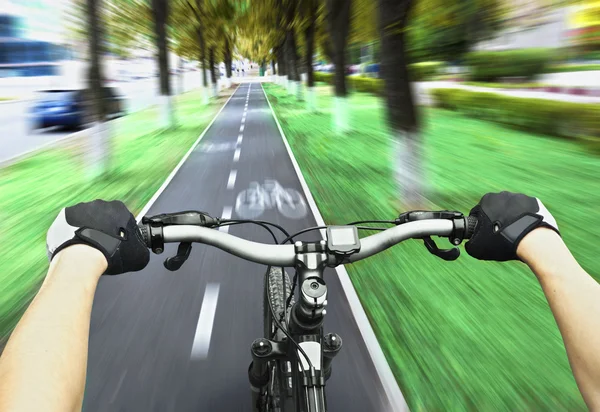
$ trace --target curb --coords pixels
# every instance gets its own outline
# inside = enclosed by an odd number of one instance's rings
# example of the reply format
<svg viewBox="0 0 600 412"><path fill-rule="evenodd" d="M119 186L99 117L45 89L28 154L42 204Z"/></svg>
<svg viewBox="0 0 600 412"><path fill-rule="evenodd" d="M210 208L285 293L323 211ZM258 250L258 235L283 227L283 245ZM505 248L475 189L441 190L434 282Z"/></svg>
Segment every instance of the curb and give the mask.
<svg viewBox="0 0 600 412"><path fill-rule="evenodd" d="M72 133L57 139L53 140L35 148L19 154L4 160L0 160L0 169L9 166L14 163L30 156L37 152L60 143L63 142L80 137L80 136L89 131L89 129L85 129L80 131Z"/></svg>
<svg viewBox="0 0 600 412"><path fill-rule="evenodd" d="M542 91L552 93L572 95L581 96L596 97L600 97L600 89L593 89L582 87L571 87L553 86L549 86L551 87L546 87L526 89L519 89L517 90L530 91Z"/></svg>
<svg viewBox="0 0 600 412"><path fill-rule="evenodd" d="M580 104L591 104L600 103L600 89L593 88L577 87L555 86L523 88L508 88L477 86L469 85L462 82L445 81L433 86L425 86L426 82L421 82L421 91L427 93L431 90L437 88L456 88L480 92L503 94L509 96L513 93L548 93L554 96L512 96L518 98L535 98L553 101L568 101L563 98L570 96L588 100L575 100L570 102Z"/></svg>
<svg viewBox="0 0 600 412"><path fill-rule="evenodd" d="M35 148L0 161L0 169L8 166L33 154L38 151L45 149L53 145L72 139L79 137L90 129L86 127L86 129L75 132L41 145ZM4 101L0 101L0 104L17 103L25 103L33 101L33 99L22 99L24 100L16 99L18 100ZM127 116L149 108L156 105L151 104L149 105L126 113ZM194 88L177 95L172 95L172 97L176 97L186 93L198 90L198 88ZM126 116L110 120L107 122L114 122Z"/></svg>
<svg viewBox="0 0 600 412"><path fill-rule="evenodd" d="M495 90L500 91L529 92L544 92L556 94L569 95L587 97L596 97L600 98L600 88L590 88L582 86L547 86L535 87L513 88L500 88L502 87L487 88L484 86L473 86L465 84L461 81L455 80L448 80L448 82L465 87L475 87L487 89L491 91Z"/></svg>
<svg viewBox="0 0 600 412"><path fill-rule="evenodd" d="M5 104L25 103L27 103L33 101L33 99L29 98L24 99L16 98L17 99L5 100L0 101L0 105Z"/></svg>

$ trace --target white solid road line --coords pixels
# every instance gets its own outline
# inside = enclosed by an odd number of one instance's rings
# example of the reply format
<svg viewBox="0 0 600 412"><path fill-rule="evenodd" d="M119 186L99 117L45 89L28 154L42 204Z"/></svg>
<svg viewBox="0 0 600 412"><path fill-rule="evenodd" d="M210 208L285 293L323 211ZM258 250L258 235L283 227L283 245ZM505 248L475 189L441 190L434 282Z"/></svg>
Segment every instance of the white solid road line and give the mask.
<svg viewBox="0 0 600 412"><path fill-rule="evenodd" d="M234 153L233 163L234 162L238 162L240 157L241 151L241 149L239 148L237 148Z"/></svg>
<svg viewBox="0 0 600 412"><path fill-rule="evenodd" d="M232 215L232 207L228 206L225 206L222 213L221 219L230 219ZM219 230L223 232L228 233L229 229L229 225L225 225L227 226L223 226L219 227Z"/></svg>
<svg viewBox="0 0 600 412"><path fill-rule="evenodd" d="M366 346L386 393L391 409L384 412L405 412L409 411L408 406L375 335L367 316L344 266L343 265L335 268L343 290L346 295L351 311L355 319ZM325 223L306 182L270 102L262 84L261 87L294 168L299 180L308 204L315 218L317 225L325 227ZM322 237L325 238L325 231L321 230Z"/></svg>
<svg viewBox="0 0 600 412"><path fill-rule="evenodd" d="M235 170L231 170L229 176L227 184L227 189L232 190L234 187L237 175L237 170L233 169Z"/></svg>
<svg viewBox="0 0 600 412"><path fill-rule="evenodd" d="M164 191L168 185L172 180L196 147L229 102L238 90L240 86L239 84L236 89L230 96L220 109L215 115L212 120L200 135L188 151L173 170L170 175L166 178L161 187L157 190L153 196L144 207L141 212L137 215L136 220L140 223L141 218L145 215L158 198Z"/></svg>
<svg viewBox="0 0 600 412"><path fill-rule="evenodd" d="M208 354L218 299L220 285L216 283L208 283L206 286L205 292L199 316L196 330L192 346L191 355L191 359L195 360L200 359L206 359Z"/></svg>
<svg viewBox="0 0 600 412"><path fill-rule="evenodd" d="M243 134L239 133L241 134L238 135L237 142L238 145L242 143L243 138Z"/></svg>

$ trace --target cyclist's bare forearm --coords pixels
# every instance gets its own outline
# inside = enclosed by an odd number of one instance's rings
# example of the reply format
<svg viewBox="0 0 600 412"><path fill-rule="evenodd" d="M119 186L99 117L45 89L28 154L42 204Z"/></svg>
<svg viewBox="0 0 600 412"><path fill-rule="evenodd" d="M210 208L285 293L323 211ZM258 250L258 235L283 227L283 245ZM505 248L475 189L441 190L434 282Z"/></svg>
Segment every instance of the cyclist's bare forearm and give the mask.
<svg viewBox="0 0 600 412"><path fill-rule="evenodd" d="M557 233L549 229L539 228L526 235L519 245L517 253L521 259L526 262L539 279L563 338L570 363L580 390L590 410L600 410L600 341L600 284L582 269Z"/></svg>
<svg viewBox="0 0 600 412"><path fill-rule="evenodd" d="M106 270L107 264L103 254L96 249L83 245L72 245L55 256L43 285L12 334L0 359L0 411L22 412L37 411L74 411L81 410L85 383L90 317L94 295L99 277Z"/></svg>

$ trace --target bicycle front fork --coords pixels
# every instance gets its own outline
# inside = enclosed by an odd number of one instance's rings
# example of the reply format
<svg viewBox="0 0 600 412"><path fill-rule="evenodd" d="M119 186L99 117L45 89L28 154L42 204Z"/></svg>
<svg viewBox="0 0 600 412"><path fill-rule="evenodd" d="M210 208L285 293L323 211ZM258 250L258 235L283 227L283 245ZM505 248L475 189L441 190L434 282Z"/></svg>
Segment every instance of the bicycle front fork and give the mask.
<svg viewBox="0 0 600 412"><path fill-rule="evenodd" d="M259 403L264 401L263 393L265 393L270 382L269 362L278 359L284 360L288 358L288 342L278 342L262 338L258 338L252 344L251 349L252 361L249 366L248 373L252 394L253 411L260 411L264 407ZM321 343L322 354L323 356L322 371L317 371L320 375L322 372L326 382L330 378L332 370L332 362L334 358L340 351L342 347L342 339L338 334L332 333L323 336ZM312 386L309 382L305 380L302 386Z"/></svg>

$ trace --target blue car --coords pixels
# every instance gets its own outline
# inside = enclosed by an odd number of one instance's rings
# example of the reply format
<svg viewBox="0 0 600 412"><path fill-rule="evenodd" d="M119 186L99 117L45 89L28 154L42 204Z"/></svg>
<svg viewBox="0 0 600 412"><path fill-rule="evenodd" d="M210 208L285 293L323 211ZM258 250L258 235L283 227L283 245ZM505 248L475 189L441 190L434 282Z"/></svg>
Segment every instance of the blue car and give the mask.
<svg viewBox="0 0 600 412"><path fill-rule="evenodd" d="M53 126L59 126L71 128L81 128L87 123L91 117L89 112L91 107L88 91L83 90L46 90L38 93L38 97L34 102L31 108L30 115L30 121L32 129L45 128ZM117 94L113 88L103 87L102 90L107 110L107 118L110 119L123 116L125 114L123 108L123 98Z"/></svg>
<svg viewBox="0 0 600 412"><path fill-rule="evenodd" d="M370 64L366 66L365 72L367 75L371 75L373 77L379 77L380 67L381 66L377 63L373 64Z"/></svg>

